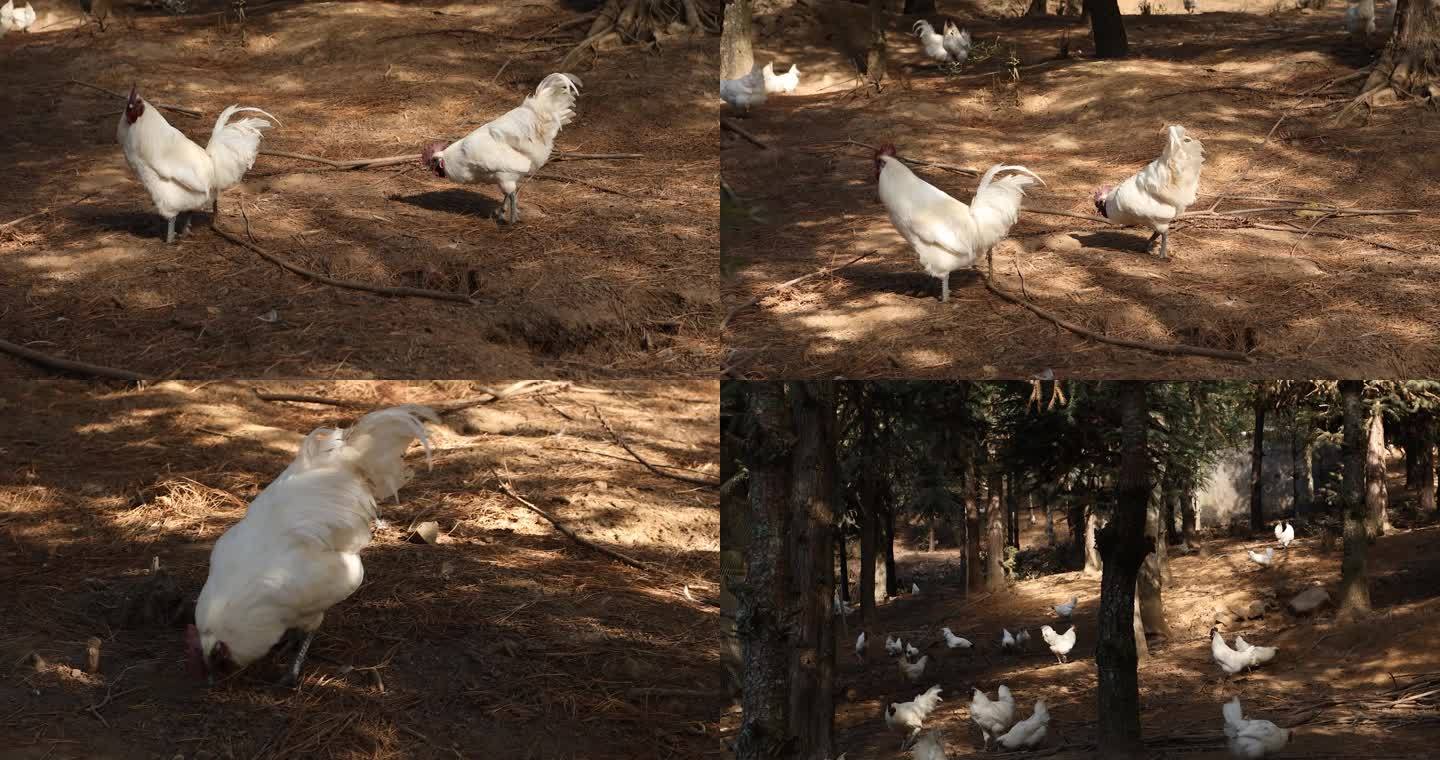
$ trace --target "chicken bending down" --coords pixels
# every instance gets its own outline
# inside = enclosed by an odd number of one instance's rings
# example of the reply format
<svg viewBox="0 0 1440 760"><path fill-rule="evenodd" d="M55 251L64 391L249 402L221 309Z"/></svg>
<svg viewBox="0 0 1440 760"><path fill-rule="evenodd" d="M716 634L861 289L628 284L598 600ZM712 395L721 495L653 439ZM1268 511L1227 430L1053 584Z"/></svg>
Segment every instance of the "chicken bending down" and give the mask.
<svg viewBox="0 0 1440 760"><path fill-rule="evenodd" d="M943 627L942 634L948 648L953 649L959 648L962 649L969 649L973 647L973 643L969 640L958 636L953 633L949 627Z"/></svg>
<svg viewBox="0 0 1440 760"><path fill-rule="evenodd" d="M885 718L887 727L893 731L905 733L900 749L902 751L921 731L924 721L942 700L940 696L941 687L937 684L907 703L891 703L886 707Z"/></svg>
<svg viewBox="0 0 1440 760"><path fill-rule="evenodd" d="M974 689L970 709L971 720L979 727L984 738L985 748L989 748L991 739L1001 737L1014 724L1015 702L1011 692L1007 686L1001 685L998 690L996 700L990 700L986 694L978 689Z"/></svg>
<svg viewBox="0 0 1440 760"><path fill-rule="evenodd" d="M548 162L559 130L573 120L575 101L582 83L574 74L552 73L542 80L532 95L527 96L521 105L478 128L462 139L447 146L444 142L431 143L422 150L422 163L438 177L464 184L492 182L498 185L504 197L497 214L513 225L519 218L517 195L520 181L535 174Z"/></svg>
<svg viewBox="0 0 1440 760"><path fill-rule="evenodd" d="M766 100L767 87L763 68L755 64L747 75L736 79L720 81L720 95L722 100L732 107L748 113L751 108L763 104Z"/></svg>
<svg viewBox="0 0 1440 760"><path fill-rule="evenodd" d="M1018 722L1005 733L998 738L998 743L1007 750L1028 749L1038 747L1045 739L1048 727L1049 716L1048 709L1043 699L1036 701L1032 715L1028 718Z"/></svg>
<svg viewBox="0 0 1440 760"><path fill-rule="evenodd" d="M875 153L875 169L879 195L895 227L916 252L923 268L941 282L941 302L948 301L950 272L974 266L981 253L989 259L991 248L1006 236L1018 218L1026 187L1042 179L1023 166L993 165L981 178L970 205L957 200L917 176L897 158L894 144L885 144ZM999 174L1012 171L1020 173L996 178Z"/></svg>
<svg viewBox="0 0 1440 760"><path fill-rule="evenodd" d="M785 75L775 75L773 61L765 65L762 70L765 84L765 93L781 93L785 94L792 93L798 87L800 71L797 66L793 64Z"/></svg>
<svg viewBox="0 0 1440 760"><path fill-rule="evenodd" d="M1272 722L1265 720L1248 720L1244 718L1239 698L1235 697L1221 708L1225 723L1224 729L1229 749L1232 757L1247 760L1256 760L1279 752L1290 740L1292 733L1291 729L1282 729Z"/></svg>
<svg viewBox="0 0 1440 760"><path fill-rule="evenodd" d="M911 760L948 760L944 750L943 736L936 730L932 730L921 735L917 740L911 750Z"/></svg>
<svg viewBox="0 0 1440 760"><path fill-rule="evenodd" d="M1075 645L1077 636L1075 628L1072 624L1066 634L1058 634L1048 625L1041 627L1041 635L1057 658L1058 662L1063 663L1067 661L1067 656Z"/></svg>
<svg viewBox="0 0 1440 760"><path fill-rule="evenodd" d="M423 421L439 422L434 412L422 406L405 405L369 413L348 429L318 428L307 435L290 465L253 500L242 519L222 535L211 552L209 573L196 605L195 624L186 627L186 648L192 674L211 678L250 665L285 639L299 644L283 684L298 684L300 667L326 611L355 592L365 576L359 553L370 543L379 500L395 496L409 477L402 456L417 438L424 446L428 462L431 447Z"/></svg>
<svg viewBox="0 0 1440 760"><path fill-rule="evenodd" d="M923 655L916 661L913 664L903 657L897 660L898 666L903 676L912 683L918 682L922 679L928 660L928 655Z"/></svg>
<svg viewBox="0 0 1440 760"><path fill-rule="evenodd" d="M220 193L239 183L256 159L263 132L274 125L261 118L247 118L231 123L230 118L238 112L253 111L280 122L275 117L258 108L233 105L223 110L214 125L209 141L204 150L167 122L157 109L140 97L133 86L118 124L117 137L127 161L149 193L158 211L167 221L166 243L174 242L177 215L186 214L181 226L181 234L188 230L191 212L208 208L217 215Z"/></svg>
<svg viewBox="0 0 1440 760"><path fill-rule="evenodd" d="M1274 547L1267 547L1266 551L1262 554L1251 550L1247 550L1247 554L1250 560L1262 566L1267 567L1272 565L1274 554Z"/></svg>
<svg viewBox="0 0 1440 760"><path fill-rule="evenodd" d="M1182 214L1196 200L1203 157L1203 146L1199 140L1188 136L1182 126L1169 126L1166 146L1161 155L1140 171L1116 187L1104 186L1094 193L1094 204L1099 214L1119 224L1150 227L1154 232L1146 246L1153 251L1155 243L1159 239L1159 258L1168 259L1168 231L1170 223Z"/></svg>
<svg viewBox="0 0 1440 760"><path fill-rule="evenodd" d="M1241 637L1236 638L1237 646L1232 649L1224 640L1217 628L1212 628L1211 633L1212 658L1227 677L1271 661L1279 650L1275 647L1259 647L1251 645Z"/></svg>

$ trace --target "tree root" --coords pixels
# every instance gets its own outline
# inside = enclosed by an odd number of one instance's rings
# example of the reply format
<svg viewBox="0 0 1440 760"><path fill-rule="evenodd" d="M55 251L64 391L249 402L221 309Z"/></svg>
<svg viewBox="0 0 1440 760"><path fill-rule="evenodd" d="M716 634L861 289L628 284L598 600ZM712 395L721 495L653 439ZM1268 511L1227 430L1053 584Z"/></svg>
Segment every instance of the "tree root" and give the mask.
<svg viewBox="0 0 1440 760"><path fill-rule="evenodd" d="M657 37L675 25L703 34L719 33L720 29L719 15L693 0L681 0L677 3L670 0L607 0L584 37L565 57L559 66L561 70L573 70L587 52L615 42L653 44Z"/></svg>
<svg viewBox="0 0 1440 760"><path fill-rule="evenodd" d="M152 379L148 376L126 370L107 367L50 356L4 340L0 340L0 351L23 359L43 368L80 376L107 378L139 383Z"/></svg>

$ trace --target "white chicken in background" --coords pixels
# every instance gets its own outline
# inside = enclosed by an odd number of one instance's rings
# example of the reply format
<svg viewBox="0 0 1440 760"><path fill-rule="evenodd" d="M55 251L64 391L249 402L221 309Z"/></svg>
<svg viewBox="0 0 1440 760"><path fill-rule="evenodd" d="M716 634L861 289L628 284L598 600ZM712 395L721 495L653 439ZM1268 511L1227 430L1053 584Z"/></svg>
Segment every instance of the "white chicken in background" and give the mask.
<svg viewBox="0 0 1440 760"><path fill-rule="evenodd" d="M798 87L800 71L794 63L784 75L775 74L772 62L766 64L762 70L765 83L765 93L777 93L788 94L794 92Z"/></svg>
<svg viewBox="0 0 1440 760"><path fill-rule="evenodd" d="M910 658L916 657L920 654L920 650L909 643L905 643L905 655Z"/></svg>
<svg viewBox="0 0 1440 760"><path fill-rule="evenodd" d="M1018 647L1015 637L1006 629L1002 629L1002 637L1000 643L1002 651L1015 651Z"/></svg>
<svg viewBox="0 0 1440 760"><path fill-rule="evenodd" d="M1031 636L1026 629L1021 629L1014 636L1016 648L1023 651L1031 639Z"/></svg>
<svg viewBox="0 0 1440 760"><path fill-rule="evenodd" d="M1071 617L1078 603L1078 596L1073 596L1070 600L1063 604L1053 606L1054 611L1059 617L1067 619Z"/></svg>
<svg viewBox="0 0 1440 760"><path fill-rule="evenodd" d="M12 30L28 32L29 28L35 23L37 16L31 4L27 2L25 6L20 8L15 8L12 0L9 0L0 8L0 34Z"/></svg>
<svg viewBox="0 0 1440 760"><path fill-rule="evenodd" d="M424 445L428 462L431 448L423 421L439 422L433 410L408 404L367 414L350 429L319 428L306 435L293 462L253 500L242 519L221 536L211 552L209 573L196 605L195 623L186 630L187 653L192 673L211 676L250 665L283 639L304 635L285 682L297 684L300 667L326 611L355 592L365 576L359 553L370 543L379 501L394 496L409 477L402 457L411 443L417 439Z"/></svg>
<svg viewBox="0 0 1440 760"><path fill-rule="evenodd" d="M1155 231L1146 247L1152 251L1156 240L1160 241L1159 258L1168 259L1168 228L1172 221L1183 213L1196 200L1203 158L1203 144L1198 140L1188 136L1182 126L1169 126L1167 143L1160 156L1139 172L1116 187L1103 186L1094 194L1094 204L1099 214L1118 224L1149 227Z"/></svg>
<svg viewBox="0 0 1440 760"><path fill-rule="evenodd" d="M944 750L943 738L937 729L920 735L911 751L912 760L948 760Z"/></svg>
<svg viewBox="0 0 1440 760"><path fill-rule="evenodd" d="M1244 718L1240 699L1236 697L1222 707L1222 713L1224 720L1224 732L1227 738L1227 743L1232 757L1248 760L1255 760L1277 753L1284 748L1291 738L1292 730L1280 728L1271 721L1263 720L1248 720Z"/></svg>
<svg viewBox="0 0 1440 760"><path fill-rule="evenodd" d="M1048 625L1041 627L1041 634L1052 652L1057 656L1057 661L1063 663L1067 661L1067 656L1075 645L1077 636L1073 624L1065 634L1058 634Z"/></svg>
<svg viewBox="0 0 1440 760"><path fill-rule="evenodd" d="M973 647L973 643L967 639L955 635L947 626L942 629L942 634L948 648L953 649L969 649Z"/></svg>
<svg viewBox="0 0 1440 760"><path fill-rule="evenodd" d="M548 162L560 129L573 121L575 102L582 84L577 76L566 73L553 73L546 76L522 104L476 129L460 140L447 146L444 142L433 142L422 150L422 163L438 177L464 184L492 182L498 185L504 197L497 214L513 225L518 219L518 184L536 173Z"/></svg>
<svg viewBox="0 0 1440 760"><path fill-rule="evenodd" d="M952 22L947 20L944 27L943 40L943 45L950 58L950 62L954 64L962 64L968 59L971 48L971 38L967 31L961 30Z"/></svg>
<svg viewBox="0 0 1440 760"><path fill-rule="evenodd" d="M1346 15L1346 26L1347 34L1352 38L1367 42L1377 32L1375 5L1373 0L1359 0L1361 1L1348 3Z"/></svg>
<svg viewBox="0 0 1440 760"><path fill-rule="evenodd" d="M1246 550L1250 560L1262 566L1267 567L1271 566L1273 561L1274 551L1273 547L1268 547L1263 554L1250 550Z"/></svg>
<svg viewBox="0 0 1440 760"><path fill-rule="evenodd" d="M903 641L897 638L891 638L887 633L885 648L887 655L892 656L899 656L903 651Z"/></svg>
<svg viewBox="0 0 1440 760"><path fill-rule="evenodd" d="M866 648L866 634L863 630L858 636L855 645L855 653L859 661L864 662L865 660Z"/></svg>
<svg viewBox="0 0 1440 760"><path fill-rule="evenodd" d="M940 63L947 63L951 61L950 53L946 48L944 39L941 34L937 33L929 22L923 19L915 22L911 30L919 39L926 56Z"/></svg>
<svg viewBox="0 0 1440 760"><path fill-rule="evenodd" d="M748 74L740 78L720 81L720 96L722 100L733 108L748 112L752 108L765 103L767 89L763 69L756 64Z"/></svg>
<svg viewBox="0 0 1440 760"><path fill-rule="evenodd" d="M1030 749L1037 747L1043 742L1047 734L1049 717L1048 709L1043 699L1036 701L1031 717L1018 722L997 739L998 743L1007 750Z"/></svg>
<svg viewBox="0 0 1440 760"><path fill-rule="evenodd" d="M1211 629L1212 658L1227 677L1271 661L1279 649L1275 647L1256 647L1244 641L1242 637L1237 637L1237 647L1233 649L1226 643L1216 627Z"/></svg>
<svg viewBox="0 0 1440 760"><path fill-rule="evenodd" d="M1018 217L1025 188L1041 178L1022 166L994 165L983 175L969 206L919 178L897 158L894 144L884 144L875 153L875 171L880 199L889 212L891 222L916 252L925 271L941 281L941 302L948 301L950 272L974 265L982 253L988 257L991 248L1006 236ZM1028 176L1011 175L996 179L997 174L1014 170Z"/></svg>
<svg viewBox="0 0 1440 760"><path fill-rule="evenodd" d="M261 109L233 105L222 111L213 128L209 142L203 149L166 121L159 111L139 96L137 89L133 86L117 127L117 137L127 161L149 193L158 211L167 221L166 243L174 241L176 217L185 213L181 233L188 229L191 212L209 207L218 215L218 201L222 191L237 184L254 164L263 131L272 127L271 123L259 118L248 118L230 124L229 120L236 112L253 111L279 121Z"/></svg>
<svg viewBox="0 0 1440 760"><path fill-rule="evenodd" d="M901 658L898 660L899 668L902 674L909 682L914 683L919 681L923 676L928 660L928 654L919 658L919 660L913 663L908 662L906 658Z"/></svg>
<svg viewBox="0 0 1440 760"><path fill-rule="evenodd" d="M1001 685L998 690L996 700L989 699L986 693L974 688L970 709L970 718L980 729L984 738L985 748L988 749L992 738L1002 736L1014 723L1015 704L1013 696L1007 686Z"/></svg>
<svg viewBox="0 0 1440 760"><path fill-rule="evenodd" d="M1253 667L1267 663L1273 659L1278 651L1278 647L1256 646L1246 641L1243 636L1236 634L1234 649L1238 652L1250 654Z"/></svg>
<svg viewBox="0 0 1440 760"><path fill-rule="evenodd" d="M890 703L885 709L885 721L888 728L893 731L905 734L900 749L903 750L921 731L924 721L942 700L940 696L942 688L937 684L907 703Z"/></svg>
<svg viewBox="0 0 1440 760"><path fill-rule="evenodd" d="M913 595L920 595L920 590L917 584L912 582L911 593Z"/></svg>
<svg viewBox="0 0 1440 760"><path fill-rule="evenodd" d="M1289 544L1295 539L1295 532L1292 525L1286 521L1275 525L1275 535L1276 539L1281 545L1283 549L1288 549Z"/></svg>

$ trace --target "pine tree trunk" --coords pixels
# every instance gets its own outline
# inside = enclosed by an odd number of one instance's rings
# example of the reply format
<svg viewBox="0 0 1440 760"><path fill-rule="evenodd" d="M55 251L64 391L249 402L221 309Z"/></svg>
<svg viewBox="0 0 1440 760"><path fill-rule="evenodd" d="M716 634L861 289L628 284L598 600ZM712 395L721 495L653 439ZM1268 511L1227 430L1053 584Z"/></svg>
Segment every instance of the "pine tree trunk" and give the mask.
<svg viewBox="0 0 1440 760"><path fill-rule="evenodd" d="M965 499L966 521L966 559L969 588L971 592L983 591L986 587L981 569L980 551L981 537L979 503L979 469L976 453L972 448L969 454Z"/></svg>
<svg viewBox="0 0 1440 760"><path fill-rule="evenodd" d="M1257 383L1255 388L1254 413L1255 424L1252 445L1251 477L1250 524L1252 533L1259 533L1264 529L1263 499L1264 431L1267 400L1263 384Z"/></svg>
<svg viewBox="0 0 1440 760"><path fill-rule="evenodd" d="M1089 576L1101 575L1103 562L1101 555L1097 547L1097 534L1099 530L1098 517L1095 513L1093 507L1086 506L1085 510L1084 549L1084 563L1083 574Z"/></svg>
<svg viewBox="0 0 1440 760"><path fill-rule="evenodd" d="M1052 490L1048 490L1042 493L1044 500L1043 506L1045 518L1045 532L1048 546L1053 547L1057 545L1057 538L1055 530L1054 517L1054 503L1055 495Z"/></svg>
<svg viewBox="0 0 1440 760"><path fill-rule="evenodd" d="M876 536L878 522L871 478L868 474L863 472L860 476L860 573L859 586L861 618L864 626L875 622L877 547ZM860 440L868 441L870 437L866 436Z"/></svg>
<svg viewBox="0 0 1440 760"><path fill-rule="evenodd" d="M893 584L890 571L891 564L884 549L888 542L886 534L884 515L877 513L873 526L876 534L875 539L876 543L874 601L877 605L891 595Z"/></svg>
<svg viewBox="0 0 1440 760"><path fill-rule="evenodd" d="M1026 14L1030 16L1043 16L1047 15L1047 5L1046 0L1032 0Z"/></svg>
<svg viewBox="0 0 1440 760"><path fill-rule="evenodd" d="M1121 454L1116 512L1097 538L1103 562L1100 605L1095 653L1098 677L1097 694L1097 727L1099 756L1107 758L1136 758L1142 755L1138 681L1139 646L1143 645L1144 635L1136 636L1136 589L1141 567L1151 549L1144 530L1151 489L1147 448L1148 408L1145 382L1120 382Z"/></svg>
<svg viewBox="0 0 1440 760"><path fill-rule="evenodd" d="M883 82L886 72L886 32L889 23L885 0L870 0L870 42L866 62L866 71L867 79L876 88Z"/></svg>
<svg viewBox="0 0 1440 760"><path fill-rule="evenodd" d="M1194 489L1187 487L1182 498L1181 538L1182 542L1188 544L1194 537L1197 524L1197 496Z"/></svg>
<svg viewBox="0 0 1440 760"><path fill-rule="evenodd" d="M1374 105L1381 105L1399 95L1419 98L1440 96L1440 4L1430 0L1398 0L1396 5L1394 29L1388 44L1362 89L1363 92L1373 92L1368 101Z"/></svg>
<svg viewBox="0 0 1440 760"><path fill-rule="evenodd" d="M1418 502L1420 511L1423 513L1434 510L1436 506L1435 460L1435 444L1427 428L1425 432L1424 441L1420 448L1418 459L1419 459Z"/></svg>
<svg viewBox="0 0 1440 760"><path fill-rule="evenodd" d="M1118 0L1084 0L1084 13L1090 17L1092 37L1095 47L1095 58L1122 58L1128 55L1128 44L1122 16L1118 6Z"/></svg>
<svg viewBox="0 0 1440 760"><path fill-rule="evenodd" d="M754 61L752 35L752 18L750 0L734 0L725 6L722 33L720 79L738 79L753 71Z"/></svg>
<svg viewBox="0 0 1440 760"><path fill-rule="evenodd" d="M936 544L935 515L930 515L927 521L928 523L927 530L928 534L927 539L927 552L931 553L935 552Z"/></svg>
<svg viewBox="0 0 1440 760"><path fill-rule="evenodd" d="M790 641L789 676L790 683L789 702L790 727L797 740L795 757L805 760L826 760L833 756L833 687L836 643L831 610L834 586L832 532L834 521L835 446L831 436L835 414L833 384L827 381L789 383L789 393L795 431L791 473L790 524L787 539L794 608L789 618L795 622Z"/></svg>
<svg viewBox="0 0 1440 760"><path fill-rule="evenodd" d="M1166 548L1168 530L1165 526L1162 511L1156 503L1147 507L1145 531L1154 546L1154 551L1146 557L1141 567L1138 581L1139 609L1142 617L1144 633L1154 634L1169 639L1172 634L1164 613L1163 588L1167 573Z"/></svg>
<svg viewBox="0 0 1440 760"><path fill-rule="evenodd" d="M1014 480L1013 475L1005 475L1005 481L1004 496L1007 521L1006 546L1019 548L1019 499Z"/></svg>
<svg viewBox="0 0 1440 760"><path fill-rule="evenodd" d="M1343 529L1344 553L1342 561L1342 578L1339 596L1340 616L1351 619L1367 615L1370 610L1370 598L1366 565L1369 539L1367 534L1366 485L1367 438L1362 403L1363 381L1342 379L1339 383L1343 412L1343 441L1342 450L1343 472L1341 499L1344 518Z"/></svg>
<svg viewBox="0 0 1440 760"><path fill-rule="evenodd" d="M738 589L737 627L744 645L744 664L741 725L734 747L737 760L764 760L782 753L791 734L788 716L789 701L787 599L792 588L784 541L789 531L790 467L791 434L788 411L780 382L758 382L749 385L747 442L745 456L750 482L749 496L752 536L747 552L746 583Z"/></svg>
<svg viewBox="0 0 1440 760"><path fill-rule="evenodd" d="M1313 477L1311 459L1311 435L1309 418L1297 412L1292 433L1292 477L1294 512L1297 518L1309 513L1313 497Z"/></svg>
<svg viewBox="0 0 1440 760"><path fill-rule="evenodd" d="M897 588L898 576L896 569L894 552L895 534L895 512L894 505L890 500L886 499L884 530L884 585L886 596L893 597L897 595Z"/></svg>
<svg viewBox="0 0 1440 760"><path fill-rule="evenodd" d="M986 569L985 590L994 592L1005 588L1006 582L1002 561L1004 556L1004 515L1002 501L1002 479L999 473L993 470L987 475L986 526Z"/></svg>
<svg viewBox="0 0 1440 760"><path fill-rule="evenodd" d="M837 532L840 599L844 602L850 602L851 596L849 587L848 546L843 525Z"/></svg>
<svg viewBox="0 0 1440 760"><path fill-rule="evenodd" d="M1366 490L1367 532L1372 539L1389 531L1387 473L1385 459L1386 452L1384 438L1383 417L1377 404L1368 424L1368 438L1366 460Z"/></svg>

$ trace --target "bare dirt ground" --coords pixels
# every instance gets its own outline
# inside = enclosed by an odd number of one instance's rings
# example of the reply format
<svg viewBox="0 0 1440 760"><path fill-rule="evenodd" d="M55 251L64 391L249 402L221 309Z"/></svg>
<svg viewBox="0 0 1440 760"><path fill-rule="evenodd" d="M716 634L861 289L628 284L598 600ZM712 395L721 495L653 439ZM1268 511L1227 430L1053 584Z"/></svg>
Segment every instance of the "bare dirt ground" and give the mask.
<svg viewBox="0 0 1440 760"><path fill-rule="evenodd" d="M734 314L726 333L729 374L739 377L1019 377L1048 369L1074 377L1417 376L1440 369L1440 316L1429 296L1440 284L1440 184L1440 137L1435 112L1407 106L1376 109L1361 126L1337 126L1332 119L1354 94L1354 83L1302 98L1295 96L1365 66L1370 54L1343 34L1343 4L1314 12L1230 0L1200 3L1202 14L1184 15L1175 1L1164 15L1125 17L1132 56L1117 62L1094 61L1088 29L1076 17L998 18L999 4L942 3L982 46L1000 42L995 56L951 77L925 65L906 17L896 17L889 35L890 77L880 94L854 89L854 59L862 49L866 13L844 2L773 0L757 13L757 60L800 65L803 81L796 95L776 97L735 122L771 147L763 150L727 131L721 135L725 179L754 211L721 229L728 269L722 302L727 312L760 295L760 303ZM901 155L982 170L995 163L1026 164L1049 183L1031 193L1027 206L1093 215L1092 190L1122 181L1159 154L1166 124L1182 124L1204 143L1207 155L1197 208L1204 211L1228 193L1220 211L1280 205L1276 197L1365 209L1421 208L1422 215L1331 218L1264 212L1242 215L1256 223L1289 228L1292 232L1256 229L1233 217L1187 221L1173 229L1169 263L1144 253L1147 232L1029 211L995 251L995 284L1071 321L1112 337L1250 352L1250 363L1162 355L1086 340L986 291L975 274L952 274L950 304L938 303L938 282L923 272L874 193L872 151L845 142L896 143ZM942 189L968 202L977 180L955 171L921 167L916 172ZM777 291L777 284L868 253L850 267ZM1012 50L1022 66L1017 80L992 74ZM1066 36L1073 58L1054 60ZM1265 135L1288 113L1267 143Z"/></svg>
<svg viewBox="0 0 1440 760"><path fill-rule="evenodd" d="M505 229L489 218L500 197L494 186L449 184L414 163L357 172L262 155L243 183L222 198L220 228L244 236L246 228L260 246L295 264L336 278L473 295L473 304L380 296L322 285L286 271L211 232L209 214L199 214L191 235L167 247L161 221L114 140L122 101L70 83L71 78L124 93L136 82L150 101L196 109L202 118L166 113L170 123L203 145L220 110L233 103L263 107L283 123L268 133L261 148L346 160L415 153L428 141L459 137L519 104L574 45L584 28L574 2L547 0L521 3L252 2L244 48L217 16L129 15L102 34L74 33L76 6L41 8L40 33L8 35L0 44L0 128L7 148L0 224L48 208L51 213L0 229L0 338L44 353L164 377L539 377L678 376L713 370L719 358L714 68L717 37L671 37L651 52L635 46L584 59L573 71L584 81L577 117L557 138L557 153L642 154L639 160L556 160L520 189L521 223ZM40 370L0 355L0 373L36 377Z"/></svg>
<svg viewBox="0 0 1440 760"><path fill-rule="evenodd" d="M264 390L327 396L356 404L348 408L263 402L245 385L160 383L143 390L112 391L64 380L0 386L0 412L8 420L0 442L0 621L0 755L11 758L691 758L715 751L703 728L716 716L718 502L716 490L656 476L630 458L597 421L595 408L644 458L684 476L712 480L718 476L716 384L712 381L603 383L599 388L568 387L444 415L446 427L431 426L435 458L429 471L417 446L409 454L415 477L381 513L386 522L364 554L366 583L326 617L296 692L276 686L283 664L265 660L210 689L184 673L182 631L207 573L209 548L260 490L287 465L303 433L321 425L347 425L369 408L408 402L436 404L483 395L471 382L266 384ZM497 478L592 541L649 564L644 573L571 542L499 490ZM422 520L438 521L443 536L436 545L406 542L407 527ZM86 672L88 638L102 640L99 672ZM162 574L148 571L157 556Z"/></svg>
<svg viewBox="0 0 1440 760"><path fill-rule="evenodd" d="M1336 592L1341 552L1322 553L1318 537L1300 537L1268 572L1248 560L1244 550L1274 545L1273 541L1212 538L1200 542L1201 554L1170 557L1173 580L1164 591L1166 614L1174 634L1169 641L1151 638L1151 659L1139 669L1142 727L1154 757L1226 758L1220 706L1238 694L1248 717L1268 719L1297 731L1282 756L1316 758L1404 758L1430 756L1440 730L1431 693L1409 708L1355 712L1361 701L1395 700L1404 688L1434 680L1440 659L1431 643L1439 607L1440 531L1433 518L1378 539L1371 549L1369 570L1375 617L1356 624L1338 625L1331 608L1310 619L1271 609L1264 617L1223 628L1229 642L1237 632L1253 643L1280 647L1275 661L1227 684L1211 659L1208 636L1215 597L1230 592L1275 590L1282 601L1317 582ZM943 686L942 703L925 726L943 731L949 758L990 757L967 715L972 687L994 694L1001 683L1013 689L1019 717L1029 717L1036 698L1044 698L1051 710L1050 736L1039 751L1003 755L1095 758L1095 637L1100 579L1072 571L1021 581L1004 593L966 598L957 575L960 555L951 548L928 553L913 545L897 549L897 566L903 589L917 581L921 596L903 595L880 607L878 624L869 627L870 659L863 667L852 654L857 621L853 615L838 659L836 747L851 757L899 758L900 737L887 731L882 714L888 702L909 700L935 682ZM1059 625L1051 608L1074 595L1080 599L1073 621L1079 636L1068 664L1058 664L1039 636L1040 625ZM921 685L908 685L882 649L886 634L913 640L932 658ZM997 645L1002 627L1028 629L1034 638L1025 655L1002 656ZM942 625L977 643L975 654L950 653L939 638ZM1043 525L1029 526L1022 515L1022 548L1044 543ZM1070 536L1062 521L1056 528L1062 540Z"/></svg>

